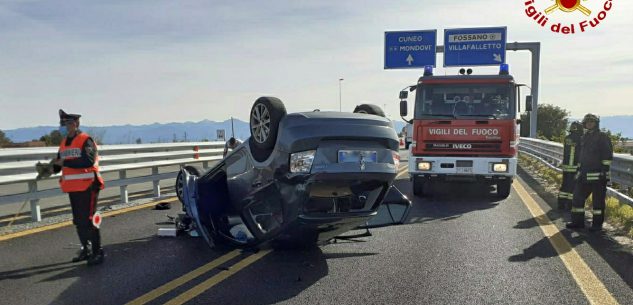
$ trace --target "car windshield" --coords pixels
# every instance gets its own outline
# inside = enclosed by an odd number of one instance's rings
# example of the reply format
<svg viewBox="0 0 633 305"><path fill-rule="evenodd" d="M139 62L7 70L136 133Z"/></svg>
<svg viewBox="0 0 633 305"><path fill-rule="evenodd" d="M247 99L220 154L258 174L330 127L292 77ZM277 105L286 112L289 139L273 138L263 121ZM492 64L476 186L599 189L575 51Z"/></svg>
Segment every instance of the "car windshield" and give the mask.
<svg viewBox="0 0 633 305"><path fill-rule="evenodd" d="M424 85L418 88L416 99L415 118L443 117L450 117L456 119L488 118L495 119L509 119L515 117L514 110L514 99L511 85L507 84L464 84L434 85Z"/></svg>

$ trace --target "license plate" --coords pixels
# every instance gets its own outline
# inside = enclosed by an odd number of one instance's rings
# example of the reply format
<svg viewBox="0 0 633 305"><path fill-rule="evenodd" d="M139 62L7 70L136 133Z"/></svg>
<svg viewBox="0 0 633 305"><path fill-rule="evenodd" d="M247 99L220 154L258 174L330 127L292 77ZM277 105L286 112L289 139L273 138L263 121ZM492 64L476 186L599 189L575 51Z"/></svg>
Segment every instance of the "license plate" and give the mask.
<svg viewBox="0 0 633 305"><path fill-rule="evenodd" d="M377 151L369 151L347 150L338 150L338 163L360 163L362 159L366 163L377 163Z"/></svg>
<svg viewBox="0 0 633 305"><path fill-rule="evenodd" d="M472 174L473 172L473 171L472 167L457 167L457 173L462 174Z"/></svg>

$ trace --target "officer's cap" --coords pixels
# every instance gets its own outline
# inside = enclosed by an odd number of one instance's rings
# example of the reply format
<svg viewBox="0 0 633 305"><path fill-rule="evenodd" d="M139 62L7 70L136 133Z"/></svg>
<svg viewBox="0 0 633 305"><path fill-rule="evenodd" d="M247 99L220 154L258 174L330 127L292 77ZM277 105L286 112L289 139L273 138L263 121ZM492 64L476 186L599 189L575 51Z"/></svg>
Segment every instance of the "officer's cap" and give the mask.
<svg viewBox="0 0 633 305"><path fill-rule="evenodd" d="M78 121L81 116L82 115L76 114L71 114L67 113L61 109L59 109L60 124L65 124L66 122L73 121Z"/></svg>

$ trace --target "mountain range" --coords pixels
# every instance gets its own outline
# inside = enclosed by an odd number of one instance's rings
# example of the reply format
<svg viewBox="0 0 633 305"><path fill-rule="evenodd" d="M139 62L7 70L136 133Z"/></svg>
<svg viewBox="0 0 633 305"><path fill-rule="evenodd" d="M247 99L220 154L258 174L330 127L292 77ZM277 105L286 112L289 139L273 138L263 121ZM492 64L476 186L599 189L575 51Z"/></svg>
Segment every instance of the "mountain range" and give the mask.
<svg viewBox="0 0 633 305"><path fill-rule="evenodd" d="M146 125L123 125L96 127L92 126L86 126L81 129L98 138L105 144L127 144L136 143L139 138L141 143L159 143L179 141L200 141L217 139L217 130L224 129L227 138L231 137L231 120L216 122L208 120L197 122L167 123L157 123ZM14 142L24 142L38 139L56 129L56 126L38 126L8 130L4 130L6 136ZM633 115L601 117L601 127L606 128L616 133L621 132L623 137L633 138ZM233 123L235 136L240 139L246 139L250 135L248 123L234 118ZM395 120L394 125L397 132L401 131L405 124L402 120Z"/></svg>

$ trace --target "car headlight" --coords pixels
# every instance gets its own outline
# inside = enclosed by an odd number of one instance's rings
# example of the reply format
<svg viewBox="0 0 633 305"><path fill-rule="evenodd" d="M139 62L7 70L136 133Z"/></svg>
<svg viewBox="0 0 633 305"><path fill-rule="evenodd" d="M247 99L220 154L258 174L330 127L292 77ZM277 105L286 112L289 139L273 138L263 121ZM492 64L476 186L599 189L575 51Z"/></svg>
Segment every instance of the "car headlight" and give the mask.
<svg viewBox="0 0 633 305"><path fill-rule="evenodd" d="M421 171L430 171L432 167L432 166L431 162L427 161L419 161L417 164L417 169Z"/></svg>
<svg viewBox="0 0 633 305"><path fill-rule="evenodd" d="M508 169L508 165L504 163L494 163L493 166L493 172L507 172Z"/></svg>
<svg viewBox="0 0 633 305"><path fill-rule="evenodd" d="M308 151L299 152L291 154L290 159L290 173L309 173L315 156L316 150L310 150Z"/></svg>

